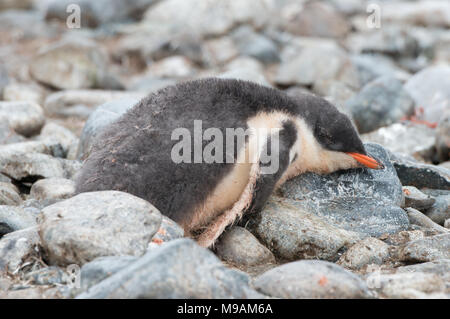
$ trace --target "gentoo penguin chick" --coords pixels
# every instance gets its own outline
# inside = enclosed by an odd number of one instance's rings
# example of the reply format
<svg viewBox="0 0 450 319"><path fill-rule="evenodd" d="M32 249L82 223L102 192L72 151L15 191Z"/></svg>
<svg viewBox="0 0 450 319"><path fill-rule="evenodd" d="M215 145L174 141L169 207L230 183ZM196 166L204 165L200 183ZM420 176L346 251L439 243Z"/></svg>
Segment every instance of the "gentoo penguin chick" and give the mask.
<svg viewBox="0 0 450 319"><path fill-rule="evenodd" d="M294 98L278 90L239 80L210 78L187 82L165 88L145 98L103 131L97 139L76 180L76 193L105 190L117 190L127 192L147 200L184 228L186 235L196 238L199 244L206 247L211 246L228 225L244 214L259 211L275 188L290 178L307 171L326 174L337 170L364 166L374 169L383 168L380 163L368 156L360 139L349 119L332 105L322 98L307 94Z"/></svg>

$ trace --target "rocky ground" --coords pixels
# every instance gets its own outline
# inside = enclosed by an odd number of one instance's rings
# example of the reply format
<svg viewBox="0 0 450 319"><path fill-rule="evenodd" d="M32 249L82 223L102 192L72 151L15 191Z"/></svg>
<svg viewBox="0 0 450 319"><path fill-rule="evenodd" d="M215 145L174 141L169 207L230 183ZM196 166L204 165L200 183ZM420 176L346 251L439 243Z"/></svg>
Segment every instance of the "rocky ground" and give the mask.
<svg viewBox="0 0 450 319"><path fill-rule="evenodd" d="M0 298L433 298L450 298L450 4L447 0L383 1L379 28L365 1L353 0L306 1L295 0L128 0L64 1L0 0ZM378 171L360 169L323 176L305 173L282 186L259 214L247 217L227 231L211 251L183 237L183 230L146 201L125 193L110 191L74 195L73 179L98 132L142 97L168 84L208 76L246 79L285 90L290 95L307 92L326 97L352 118L370 152L383 162L385 169ZM66 5L77 4L81 10L81 28L68 28Z"/></svg>

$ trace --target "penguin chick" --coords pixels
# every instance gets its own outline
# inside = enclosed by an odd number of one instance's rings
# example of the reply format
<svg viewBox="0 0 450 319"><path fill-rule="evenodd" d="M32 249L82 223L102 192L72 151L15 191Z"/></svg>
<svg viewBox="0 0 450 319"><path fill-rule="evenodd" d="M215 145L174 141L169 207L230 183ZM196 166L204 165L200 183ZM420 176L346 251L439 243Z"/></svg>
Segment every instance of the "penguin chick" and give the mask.
<svg viewBox="0 0 450 319"><path fill-rule="evenodd" d="M102 132L96 140L76 179L76 193L105 190L117 190L127 192L147 200L163 213L183 227L187 236L196 238L199 244L205 247L211 246L224 230L229 225L244 214L261 210L272 192L288 179L307 171L324 174L339 170L365 166L374 169L383 168L382 164L367 155L362 142L349 119L323 98L307 94L294 98L278 90L241 80L210 78L186 82L164 88L142 100Z"/></svg>

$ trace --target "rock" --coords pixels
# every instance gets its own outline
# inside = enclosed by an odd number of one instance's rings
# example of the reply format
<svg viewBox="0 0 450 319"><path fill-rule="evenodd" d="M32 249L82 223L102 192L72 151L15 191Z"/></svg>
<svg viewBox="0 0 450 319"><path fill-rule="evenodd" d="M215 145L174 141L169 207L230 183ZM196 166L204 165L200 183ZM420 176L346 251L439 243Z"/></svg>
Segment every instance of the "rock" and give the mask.
<svg viewBox="0 0 450 319"><path fill-rule="evenodd" d="M169 218L163 215L162 218L161 224L158 230L152 239L152 243L159 245L165 242L184 237L184 229L175 222Z"/></svg>
<svg viewBox="0 0 450 319"><path fill-rule="evenodd" d="M86 119L92 112L94 107L112 101L123 99L139 100L145 96L145 94L141 92L125 92L96 90L68 90L65 91L54 93L48 96L45 102L44 107L47 113L51 115L66 116L78 116Z"/></svg>
<svg viewBox="0 0 450 319"><path fill-rule="evenodd" d="M78 138L68 129L55 123L49 122L43 127L40 134L39 139L43 141L54 141L61 145L63 152L65 156L67 155L70 148L73 144L78 142Z"/></svg>
<svg viewBox="0 0 450 319"><path fill-rule="evenodd" d="M400 251L400 258L402 261L415 262L424 262L436 260L441 259L450 259L450 233L447 233L424 238L413 241L406 244Z"/></svg>
<svg viewBox="0 0 450 319"><path fill-rule="evenodd" d="M405 1L396 2L383 4L383 21L404 24L411 24L429 27L437 27L450 28L450 3L444 1L426 0L424 1L417 1L413 3Z"/></svg>
<svg viewBox="0 0 450 319"><path fill-rule="evenodd" d="M389 245L377 239L372 237L368 237L349 248L339 259L338 264L346 268L358 270L367 265L374 264L380 265L390 257L389 249Z"/></svg>
<svg viewBox="0 0 450 319"><path fill-rule="evenodd" d="M106 23L121 22L131 19L137 19L142 16L143 11L157 1L153 0L129 0L125 1L117 0L98 0L94 2L85 0L54 0L49 2L46 12L46 19L51 20L56 19L65 22L68 16L67 9L70 4L78 5L82 13L81 18L81 27L98 27Z"/></svg>
<svg viewBox="0 0 450 319"><path fill-rule="evenodd" d="M238 266L251 266L269 263L275 263L275 259L272 253L265 246L261 245L257 239L246 229L238 226L234 226L223 234L220 238L219 242L216 245L216 254L223 260L231 264Z"/></svg>
<svg viewBox="0 0 450 319"><path fill-rule="evenodd" d="M441 278L441 280L447 283L448 288L450 288L450 272L448 271L450 268L450 259L439 259L434 261L417 264L399 267L394 269L396 273L418 273L416 272L422 273L433 274Z"/></svg>
<svg viewBox="0 0 450 319"><path fill-rule="evenodd" d="M450 158L450 111L447 111L440 120L437 127L436 132L436 144L435 144L437 155L439 161L448 161ZM447 168L450 169L450 161L447 165Z"/></svg>
<svg viewBox="0 0 450 319"><path fill-rule="evenodd" d="M35 285L51 285L66 284L65 280L66 274L61 268L53 266L48 267L37 270L27 273L24 277L24 279Z"/></svg>
<svg viewBox="0 0 450 319"><path fill-rule="evenodd" d="M152 26L168 26L172 34L183 32L188 32L193 34L197 34L203 37L223 35L239 24L249 24L258 29L267 24L271 17L271 12L274 6L272 1L260 0L243 0L238 2L231 0L224 0L219 2L208 0L170 0L160 2L149 8L145 14L144 21Z"/></svg>
<svg viewBox="0 0 450 319"><path fill-rule="evenodd" d="M9 83L9 80L8 73L3 63L1 64L0 65L0 99L2 99L3 91L4 87Z"/></svg>
<svg viewBox="0 0 450 319"><path fill-rule="evenodd" d="M242 26L233 32L231 36L235 42L240 54L240 55L253 57L260 61L264 63L275 63L280 61L279 51L275 43L271 40L263 35L254 32L251 27L247 26Z"/></svg>
<svg viewBox="0 0 450 319"><path fill-rule="evenodd" d="M15 180L23 182L33 182L39 179L55 177L60 178L72 178L76 171L81 168L81 162L66 160L39 153L8 153L6 154L0 153L0 172Z"/></svg>
<svg viewBox="0 0 450 319"><path fill-rule="evenodd" d="M282 85L293 85L297 84L303 86L312 86L314 91L322 95L326 95L328 86L334 81L338 81L350 87L359 88L359 83L358 74L356 69L351 62L345 51L337 47L323 47L316 45L306 47L292 59L282 61L275 77L275 83ZM327 61L326 65L322 61Z"/></svg>
<svg viewBox="0 0 450 319"><path fill-rule="evenodd" d="M161 213L149 203L132 195L116 191L102 191L100 192L83 193L71 198L46 207L42 211L40 226L40 235L43 247L47 253L49 261L53 264L65 265L75 263L80 265L101 256L122 255L132 255L139 256L145 253L148 243L159 228L161 221Z"/></svg>
<svg viewBox="0 0 450 319"><path fill-rule="evenodd" d="M436 138L435 137L435 130L423 125L411 123L395 123L388 126L379 128L372 132L360 135L363 142L369 142L381 144L392 152L397 152L409 155L419 159L429 159L433 156ZM370 119L369 118L361 120L365 121ZM414 139L410 138L414 135Z"/></svg>
<svg viewBox="0 0 450 319"><path fill-rule="evenodd" d="M270 83L268 82L263 73L260 73L252 69L248 69L242 68L244 69L233 69L219 75L217 77L221 78L230 79L237 79L247 81L251 81L259 84L265 86L272 87Z"/></svg>
<svg viewBox="0 0 450 319"><path fill-rule="evenodd" d="M263 210L255 215L249 220L248 227L257 237L264 244L278 257L287 260L310 259L320 258L318 259L336 260L340 251L344 248L348 247L358 240L358 236L347 231L335 227L313 214L292 205L292 201L280 198L272 198L265 206Z"/></svg>
<svg viewBox="0 0 450 319"><path fill-rule="evenodd" d="M33 5L33 1L31 0L2 0L0 3L0 11L3 10L19 9L20 10L27 10L31 9Z"/></svg>
<svg viewBox="0 0 450 319"><path fill-rule="evenodd" d="M431 293L441 293L445 292L445 283L437 276L433 274L429 274L418 272L413 273L405 273L386 275L379 275L377 279L379 287L379 294L385 298L399 298L403 299L408 298L418 298L422 299Z"/></svg>
<svg viewBox="0 0 450 319"><path fill-rule="evenodd" d="M163 78L186 78L191 77L197 72L193 64L190 60L185 57L181 56L172 56L163 59L151 65L148 72L155 76Z"/></svg>
<svg viewBox="0 0 450 319"><path fill-rule="evenodd" d="M438 196L436 197L436 201L430 209L429 209L425 212L426 214L431 220L440 225L444 225L445 220L449 218L450 218L450 195L445 195L443 196Z"/></svg>
<svg viewBox="0 0 450 319"><path fill-rule="evenodd" d="M62 146L57 141L53 140L49 140L45 141L31 141L16 143L12 143L5 145L0 145L0 152L4 156L17 154L24 153L38 153L51 155L55 157L60 157L64 156Z"/></svg>
<svg viewBox="0 0 450 319"><path fill-rule="evenodd" d="M0 145L5 144L20 142L24 140L25 140L25 138L15 132L9 123L8 118L5 114L0 114Z"/></svg>
<svg viewBox="0 0 450 319"><path fill-rule="evenodd" d="M80 291L85 291L103 280L134 263L138 258L134 256L106 256L94 259L94 260L83 265L81 269L80 276L80 280L81 284Z"/></svg>
<svg viewBox="0 0 450 319"><path fill-rule="evenodd" d="M28 228L12 232L4 236L0 240L0 273L6 270L13 272L20 268L27 258L33 256L37 256L38 247L40 240L37 231L37 226Z"/></svg>
<svg viewBox="0 0 450 319"><path fill-rule="evenodd" d="M435 203L436 199L419 191L416 187L412 186L405 186L402 188L404 195L405 193L405 202L404 207L411 207L415 209L420 211L425 210L431 207Z"/></svg>
<svg viewBox="0 0 450 319"><path fill-rule="evenodd" d="M409 242L424 238L425 236L423 231L419 230L411 230L409 231L401 231L397 233L387 236L387 238L383 239L385 242L391 245L400 246L405 244Z"/></svg>
<svg viewBox="0 0 450 319"><path fill-rule="evenodd" d="M373 131L381 127L389 125L398 121L402 118L413 114L414 108L414 102L406 91L402 89L403 85L401 81L391 76L383 76L365 85L360 92L346 103L346 107L350 109L356 124L360 133L365 133Z"/></svg>
<svg viewBox="0 0 450 319"><path fill-rule="evenodd" d="M449 231L445 228L436 223L428 217L419 211L413 208L406 208L407 213L411 224L417 225L431 230L436 233L448 233Z"/></svg>
<svg viewBox="0 0 450 319"><path fill-rule="evenodd" d="M23 102L19 101L13 102L0 102L0 117L6 116L11 127L13 129L18 133L25 136L31 136L35 134L38 134L45 122L44 114L42 108L38 104L31 102Z"/></svg>
<svg viewBox="0 0 450 319"><path fill-rule="evenodd" d="M291 16L287 19L284 17L283 29L293 34L311 37L324 37L337 38L344 37L350 30L350 25L342 15L332 6L325 2L311 1L303 5L301 11L294 15L290 12Z"/></svg>
<svg viewBox="0 0 450 319"><path fill-rule="evenodd" d="M159 249L152 250L130 265L92 287L87 291L77 296L78 299L97 298L180 298L248 298L257 294L249 288L249 277L243 273L226 268L212 252L199 246L190 239L178 239L162 245Z"/></svg>
<svg viewBox="0 0 450 319"><path fill-rule="evenodd" d="M336 227L357 233L363 237L378 237L385 233L392 234L409 228L409 222L406 213L399 207L403 202L403 196L400 182L393 167L389 162L389 157L387 153L379 144L365 144L366 152L384 164L385 168L381 170L357 169L343 171L321 176L313 173L305 173L288 181L280 187L279 192L282 196L292 200L290 204L316 214L321 219Z"/></svg>
<svg viewBox="0 0 450 319"><path fill-rule="evenodd" d="M444 225L445 228L450 229L450 219L446 219L448 220L445 220Z"/></svg>
<svg viewBox="0 0 450 319"><path fill-rule="evenodd" d="M228 36L222 36L224 37L216 38L205 41L204 48L205 46L205 51L206 59L209 65L221 65L228 62L233 59L239 54L238 49L232 38Z"/></svg>
<svg viewBox="0 0 450 319"><path fill-rule="evenodd" d="M359 76L360 84L365 85L370 82L381 76L388 76L397 78L403 80L407 80L411 75L405 71L397 66L395 64L392 60L387 57L383 55L367 54L359 54L351 57L351 60L357 68Z"/></svg>
<svg viewBox="0 0 450 319"><path fill-rule="evenodd" d="M422 107L424 111L423 115L423 119L430 122L438 122L442 117L446 110L450 109L450 67L444 66L430 66L417 73L406 82L404 89L408 92L415 102L417 106Z"/></svg>
<svg viewBox="0 0 450 319"><path fill-rule="evenodd" d="M112 101L101 105L90 115L83 128L80 139L77 152L77 158L83 160L89 155L94 139L101 131L105 127L117 119L129 109L140 101L136 99L119 99L121 100Z"/></svg>
<svg viewBox="0 0 450 319"><path fill-rule="evenodd" d="M25 84L21 83L10 83L4 87L3 96L3 100L8 101L25 101L32 102L37 104L42 105L44 101L45 93L43 89L36 85Z"/></svg>
<svg viewBox="0 0 450 319"><path fill-rule="evenodd" d="M420 189L425 188L435 189L450 190L450 170L438 166L425 164L414 160L413 158L397 153L390 153L390 159L396 170L398 177L403 185L415 186Z"/></svg>
<svg viewBox="0 0 450 319"><path fill-rule="evenodd" d="M40 200L47 199L54 199L59 200L66 199L72 197L75 193L75 182L71 180L62 178L50 178L46 179L42 179L33 184L30 191L30 197Z"/></svg>
<svg viewBox="0 0 450 319"><path fill-rule="evenodd" d="M366 284L357 276L339 266L329 262L314 260L309 261L303 260L290 263L274 268L259 276L254 281L254 285L257 290L269 296L286 299L317 298L366 298L369 296Z"/></svg>
<svg viewBox="0 0 450 319"><path fill-rule="evenodd" d="M4 205L13 206L19 205L22 201L22 199L19 194L19 191L16 186L10 183L2 182L0 182L0 205Z"/></svg>
<svg viewBox="0 0 450 319"><path fill-rule="evenodd" d="M127 88L128 90L135 91L144 92L145 94L149 94L157 91L167 86L176 84L176 81L169 79L164 79L156 77L150 74L151 75L146 75L133 80L131 84Z"/></svg>
<svg viewBox="0 0 450 319"><path fill-rule="evenodd" d="M12 232L30 227L36 226L36 216L27 212L23 209L18 207L12 206L0 205L0 239L4 235Z"/></svg>

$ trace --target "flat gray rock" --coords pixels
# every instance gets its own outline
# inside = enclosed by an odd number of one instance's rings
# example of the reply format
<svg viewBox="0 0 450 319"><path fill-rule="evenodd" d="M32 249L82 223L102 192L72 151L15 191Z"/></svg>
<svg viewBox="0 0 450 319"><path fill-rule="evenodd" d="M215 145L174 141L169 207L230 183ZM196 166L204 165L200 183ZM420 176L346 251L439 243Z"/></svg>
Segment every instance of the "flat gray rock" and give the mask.
<svg viewBox="0 0 450 319"><path fill-rule="evenodd" d="M353 269L359 269L366 265L373 264L381 264L390 257L389 249L389 245L380 240L370 237L359 242L348 249L339 259L338 264L346 268Z"/></svg>
<svg viewBox="0 0 450 319"><path fill-rule="evenodd" d="M149 242L160 226L161 220L161 215L157 209L149 203L137 197L126 193L115 191L103 191L97 192L83 193L71 198L46 207L42 210L40 222L40 234L43 247L48 255L48 259L51 263L61 265L76 264L81 265L101 256L124 255L130 255L139 256L144 254Z"/></svg>
<svg viewBox="0 0 450 319"><path fill-rule="evenodd" d="M249 277L243 273L226 268L212 252L199 246L190 239L177 239L163 245L159 248L149 252L130 265L92 287L87 291L77 296L78 299L99 298L180 298L184 299L199 298L247 298L258 295L249 288Z"/></svg>
<svg viewBox="0 0 450 319"><path fill-rule="evenodd" d="M37 225L36 220L36 215L30 213L19 207L13 206L0 205L0 237L8 233L16 231L22 229L32 227Z"/></svg>
<svg viewBox="0 0 450 319"><path fill-rule="evenodd" d="M436 199L428 195L423 193L415 187L413 186L405 186L402 188L404 195L405 193L405 200L404 207L410 207L421 211L424 210L428 209L433 206L433 205L436 201Z"/></svg>
<svg viewBox="0 0 450 319"><path fill-rule="evenodd" d="M400 207L403 202L402 187L394 169L390 163L388 153L379 144L365 144L367 152L384 164L385 168L381 170L359 169L348 170L325 175L319 175L312 173L303 174L285 183L279 190L280 194L284 197L292 200L291 204L319 216L334 226L358 233L364 237L378 237L385 233L392 234L408 228L409 224L407 215Z"/></svg>
<svg viewBox="0 0 450 319"><path fill-rule="evenodd" d="M400 259L404 261L413 262L426 262L441 259L450 259L450 233L422 238L408 243L400 249Z"/></svg>
<svg viewBox="0 0 450 319"><path fill-rule="evenodd" d="M367 298L369 295L366 283L356 275L333 263L318 260L310 261L303 260L290 263L274 268L259 276L254 281L254 286L260 292L273 297L288 299L313 298Z"/></svg>
<svg viewBox="0 0 450 319"><path fill-rule="evenodd" d="M445 220L450 218L450 195L444 195L440 196L436 196L436 199L434 204L425 212L428 217L436 223L440 225L444 225Z"/></svg>

